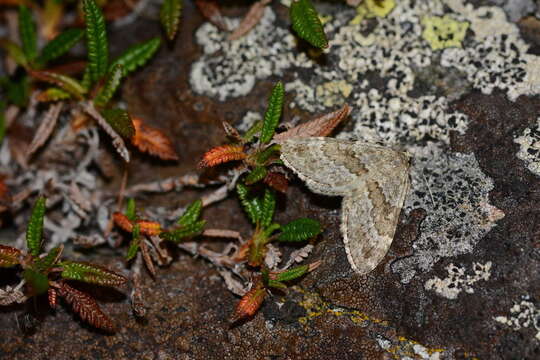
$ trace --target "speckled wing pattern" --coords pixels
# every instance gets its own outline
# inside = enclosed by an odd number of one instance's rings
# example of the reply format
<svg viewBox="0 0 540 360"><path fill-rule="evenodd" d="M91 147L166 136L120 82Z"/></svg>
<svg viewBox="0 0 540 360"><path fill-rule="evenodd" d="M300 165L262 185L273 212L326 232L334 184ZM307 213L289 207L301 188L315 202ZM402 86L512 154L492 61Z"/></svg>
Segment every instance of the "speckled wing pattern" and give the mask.
<svg viewBox="0 0 540 360"><path fill-rule="evenodd" d="M404 153L373 144L321 137L289 139L281 144L281 158L287 167L293 170L306 184L314 192L325 195L343 196L341 229L349 262L356 272L365 274L373 270L381 261L390 247L395 233L400 212L409 189L409 156Z"/></svg>

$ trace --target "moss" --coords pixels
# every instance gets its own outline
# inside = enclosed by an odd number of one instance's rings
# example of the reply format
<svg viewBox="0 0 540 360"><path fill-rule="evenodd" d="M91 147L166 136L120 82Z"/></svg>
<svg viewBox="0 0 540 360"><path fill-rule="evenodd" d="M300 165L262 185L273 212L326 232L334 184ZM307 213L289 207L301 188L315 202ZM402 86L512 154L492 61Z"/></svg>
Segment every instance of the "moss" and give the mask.
<svg viewBox="0 0 540 360"><path fill-rule="evenodd" d="M422 36L430 45L433 50L438 50L451 47L460 47L463 40L469 27L469 22L461 22L454 20L449 14L441 17L437 16L426 16L422 19L422 23L424 30Z"/></svg>

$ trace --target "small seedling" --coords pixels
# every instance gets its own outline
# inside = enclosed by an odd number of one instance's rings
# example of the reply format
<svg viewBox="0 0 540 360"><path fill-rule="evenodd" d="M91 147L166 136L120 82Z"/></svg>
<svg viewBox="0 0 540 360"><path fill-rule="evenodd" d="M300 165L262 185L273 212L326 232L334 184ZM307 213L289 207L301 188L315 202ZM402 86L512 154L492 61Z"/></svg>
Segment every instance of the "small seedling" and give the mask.
<svg viewBox="0 0 540 360"><path fill-rule="evenodd" d="M27 251L4 245L0 245L0 267L9 267L20 266L22 270L22 276L27 285L24 293L20 293L18 298L12 298L13 302L19 302L23 299L47 293L50 306L56 308L58 296L64 299L82 319L94 327L113 332L115 327L112 321L101 310L98 304L92 296L73 287L71 281L77 281L106 286L117 286L125 284L127 279L123 276L103 267L90 263L61 260L63 245L57 246L47 253L43 253L43 224L46 207L46 201L45 197L39 197L34 206L27 228L26 237ZM1 303L7 305L5 301Z"/></svg>

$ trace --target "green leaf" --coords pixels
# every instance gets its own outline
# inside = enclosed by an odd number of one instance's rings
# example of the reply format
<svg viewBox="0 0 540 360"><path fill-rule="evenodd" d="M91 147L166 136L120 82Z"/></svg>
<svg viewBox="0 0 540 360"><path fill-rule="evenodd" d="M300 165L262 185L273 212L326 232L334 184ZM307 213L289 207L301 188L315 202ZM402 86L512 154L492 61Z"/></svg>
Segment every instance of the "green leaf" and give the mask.
<svg viewBox="0 0 540 360"><path fill-rule="evenodd" d="M46 274L53 265L55 264L63 250L63 245L59 245L51 250L45 257L41 258L35 260L34 267L35 270L41 273Z"/></svg>
<svg viewBox="0 0 540 360"><path fill-rule="evenodd" d="M5 90L5 94L7 99L10 103L20 107L24 107L27 105L29 98L30 86L30 82L27 76L23 74L23 76L17 79L13 80L8 78L4 78L0 81L1 85Z"/></svg>
<svg viewBox="0 0 540 360"><path fill-rule="evenodd" d="M137 253L139 249L140 241L140 226L139 224L135 224L133 228L132 235L132 239L130 243L126 257L127 262L128 261L134 258Z"/></svg>
<svg viewBox="0 0 540 360"><path fill-rule="evenodd" d="M242 140L246 142L251 142L257 134L259 134L262 129L263 124L263 120L258 120L250 127L242 137Z"/></svg>
<svg viewBox="0 0 540 360"><path fill-rule="evenodd" d="M83 77L81 81L81 85L88 91L90 88L92 84L91 74L90 71L90 67L87 65L83 74Z"/></svg>
<svg viewBox="0 0 540 360"><path fill-rule="evenodd" d="M136 213L136 204L134 198L129 198L127 202L126 211L125 216L131 221L136 221L137 218Z"/></svg>
<svg viewBox="0 0 540 360"><path fill-rule="evenodd" d="M71 94L59 88L49 88L39 94L38 96L38 100L41 101L45 102L62 100L71 98Z"/></svg>
<svg viewBox="0 0 540 360"><path fill-rule="evenodd" d="M28 61L21 47L15 43L9 40L5 39L0 39L0 45L17 64L23 67L27 67L28 63Z"/></svg>
<svg viewBox="0 0 540 360"><path fill-rule="evenodd" d="M275 280L280 282L284 282L288 281L293 280L302 276L308 272L309 270L309 265L302 265L285 271L277 274Z"/></svg>
<svg viewBox="0 0 540 360"><path fill-rule="evenodd" d="M124 137L130 139L135 133L135 129L131 117L127 111L122 109L115 108L111 109L105 109L100 112L105 119L117 133Z"/></svg>
<svg viewBox="0 0 540 360"><path fill-rule="evenodd" d="M256 155L256 159L257 163L263 165L273 156L277 158L280 151L280 145L276 144L273 145L268 147Z"/></svg>
<svg viewBox="0 0 540 360"><path fill-rule="evenodd" d="M280 290L284 290L288 287L286 285L280 282L275 280L269 279L267 286L273 288L275 288Z"/></svg>
<svg viewBox="0 0 540 360"><path fill-rule="evenodd" d="M90 79L92 83L96 83L99 80L106 74L108 67L108 44L104 17L100 9L97 5L94 0L83 0L83 7L86 26L86 33L88 53L88 66L90 74Z"/></svg>
<svg viewBox="0 0 540 360"><path fill-rule="evenodd" d="M18 249L10 246L2 245L0 243L0 267L10 267L19 264L19 260L21 253L22 252Z"/></svg>
<svg viewBox="0 0 540 360"><path fill-rule="evenodd" d="M253 224L257 224L260 220L262 215L262 204L260 199L251 197L251 199L249 195L249 190L244 184L238 183L236 187L237 193L245 211Z"/></svg>
<svg viewBox="0 0 540 360"><path fill-rule="evenodd" d="M85 87L75 79L69 76L57 73L46 71L29 71L29 74L36 79L56 85L72 95L79 99L83 99L83 94L87 93Z"/></svg>
<svg viewBox="0 0 540 360"><path fill-rule="evenodd" d="M312 45L318 48L328 48L328 42L323 27L316 10L310 0L298 0L292 2L290 8L290 17L293 29L299 36L307 41Z"/></svg>
<svg viewBox="0 0 540 360"><path fill-rule="evenodd" d="M263 228L267 228L271 224L275 209L276 201L276 197L273 191L269 189L265 189L264 196L262 202L262 212L260 220L260 223Z"/></svg>
<svg viewBox="0 0 540 360"><path fill-rule="evenodd" d="M176 34L179 25L182 7L182 0L164 0L160 12L160 17L161 23L166 33L169 40L173 40Z"/></svg>
<svg viewBox="0 0 540 360"><path fill-rule="evenodd" d="M49 283L48 278L45 274L40 273L31 268L24 269L23 276L30 288L31 288L31 292L35 295L43 294L47 291L49 287Z"/></svg>
<svg viewBox="0 0 540 360"><path fill-rule="evenodd" d="M265 114L260 138L260 143L264 144L269 142L273 137L281 116L283 104L284 94L284 88L282 83L278 82L274 87L268 102L268 106Z"/></svg>
<svg viewBox="0 0 540 360"><path fill-rule="evenodd" d="M125 283L128 280L123 276L101 266L83 262L73 262L67 261L59 264L63 269L61 277L65 279L75 280L107 286L117 286Z"/></svg>
<svg viewBox="0 0 540 360"><path fill-rule="evenodd" d="M189 205L184 213L179 219L177 222L178 225L182 225L184 226L195 223L199 217L201 213L202 207L202 200L197 200L193 202L193 203Z"/></svg>
<svg viewBox="0 0 540 360"><path fill-rule="evenodd" d="M161 239L178 243L186 239L191 238L201 233L206 223L205 219L181 227L173 230L163 232L159 235Z"/></svg>
<svg viewBox="0 0 540 360"><path fill-rule="evenodd" d="M273 232L280 229L281 227L279 224L275 223L273 223L266 228L264 229L263 236L264 237L267 239L271 236ZM266 242L268 242L267 240Z"/></svg>
<svg viewBox="0 0 540 360"><path fill-rule="evenodd" d="M120 84L123 76L123 68L121 64L116 64L108 74L104 85L100 89L96 95L94 99L94 104L98 107L104 107L110 100L114 95Z"/></svg>
<svg viewBox="0 0 540 360"><path fill-rule="evenodd" d="M34 257L38 256L41 252L41 245L43 228L43 224L44 216L46 208L46 201L45 197L41 196L36 200L34 205L30 219L28 225L26 233L26 241L29 252Z"/></svg>
<svg viewBox="0 0 540 360"><path fill-rule="evenodd" d="M74 29L69 29L61 33L48 43L43 49L39 58L40 64L45 65L49 62L59 57L69 51L84 35L84 31L80 29L72 28Z"/></svg>
<svg viewBox="0 0 540 360"><path fill-rule="evenodd" d="M258 182L263 179L264 179L267 173L267 171L266 167L262 166L257 166L246 176L245 180L245 184L247 185L251 185Z"/></svg>
<svg viewBox="0 0 540 360"><path fill-rule="evenodd" d="M313 237L317 235L321 232L321 227L319 222L315 220L306 218L300 218L289 223L281 227L282 232L278 237L278 241L291 242L295 242L304 241Z"/></svg>
<svg viewBox="0 0 540 360"><path fill-rule="evenodd" d="M112 63L109 67L109 72L116 65L123 65L124 76L133 71L137 68L143 65L153 56L160 46L161 41L160 38L154 38L150 40L140 44L133 46L126 51L116 59Z"/></svg>
<svg viewBox="0 0 540 360"><path fill-rule="evenodd" d="M23 53L28 61L32 61L36 58L37 54L37 36L35 24L32 18L32 14L28 8L20 4L19 9L18 19L19 31L19 35L21 40Z"/></svg>

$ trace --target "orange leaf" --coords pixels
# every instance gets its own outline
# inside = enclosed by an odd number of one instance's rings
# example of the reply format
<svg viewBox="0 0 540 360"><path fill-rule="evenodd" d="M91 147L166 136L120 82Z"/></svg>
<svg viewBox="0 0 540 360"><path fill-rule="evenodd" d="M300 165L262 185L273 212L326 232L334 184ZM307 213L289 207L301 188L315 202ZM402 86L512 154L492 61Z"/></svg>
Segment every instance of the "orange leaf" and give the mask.
<svg viewBox="0 0 540 360"><path fill-rule="evenodd" d="M131 139L133 145L143 152L145 152L158 157L163 160L179 160L171 141L165 134L156 128L145 125L141 119L136 118L132 118L133 123L135 130L135 134Z"/></svg>
<svg viewBox="0 0 540 360"><path fill-rule="evenodd" d="M151 236L159 235L161 232L161 226L158 222L143 220L136 220L137 224L139 224L140 229L140 233L143 234Z"/></svg>
<svg viewBox="0 0 540 360"><path fill-rule="evenodd" d="M159 235L161 232L161 225L157 222L145 220L136 220L136 223L139 224L139 230L141 234L152 236ZM133 223L124 214L116 211L113 215L113 220L115 224L123 230L127 232L133 232Z"/></svg>
<svg viewBox="0 0 540 360"><path fill-rule="evenodd" d="M132 232L133 230L133 226L129 219L124 214L119 212L115 212L114 214L113 212L113 220L115 224L123 230L127 232Z"/></svg>
<svg viewBox="0 0 540 360"><path fill-rule="evenodd" d="M231 319L231 323L235 323L236 321L254 316L262 304L266 295L266 291L262 285L263 284L259 284L246 293L239 302Z"/></svg>
<svg viewBox="0 0 540 360"><path fill-rule="evenodd" d="M247 154L243 150L243 145L225 145L221 146L215 147L204 154L203 159L199 162L199 167L211 167L223 163L236 160L242 160L246 158Z"/></svg>

